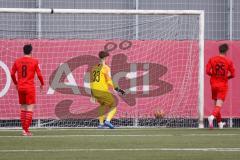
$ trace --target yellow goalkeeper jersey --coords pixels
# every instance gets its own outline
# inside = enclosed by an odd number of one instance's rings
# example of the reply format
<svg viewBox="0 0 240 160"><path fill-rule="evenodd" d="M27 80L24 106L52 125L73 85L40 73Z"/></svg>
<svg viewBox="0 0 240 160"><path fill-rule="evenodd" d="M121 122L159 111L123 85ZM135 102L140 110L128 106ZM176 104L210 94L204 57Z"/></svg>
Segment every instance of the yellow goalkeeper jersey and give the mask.
<svg viewBox="0 0 240 160"><path fill-rule="evenodd" d="M90 74L90 86L92 91L94 91L94 90L107 92L109 91L109 87L115 88L115 86L111 78L111 76L110 67L106 65L100 64L98 64L93 67Z"/></svg>

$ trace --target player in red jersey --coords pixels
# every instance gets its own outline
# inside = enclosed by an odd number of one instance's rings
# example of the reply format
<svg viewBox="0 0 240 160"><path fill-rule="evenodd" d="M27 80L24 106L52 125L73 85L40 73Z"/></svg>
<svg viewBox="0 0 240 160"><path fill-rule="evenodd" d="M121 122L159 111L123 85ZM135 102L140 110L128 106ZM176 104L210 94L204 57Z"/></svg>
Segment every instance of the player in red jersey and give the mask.
<svg viewBox="0 0 240 160"><path fill-rule="evenodd" d="M215 117L216 119L219 127L221 130L226 123L222 122L221 113L221 108L225 99L228 89L228 80L234 77L235 75L235 70L232 62L228 57L227 59L226 54L228 50L228 46L227 44L223 44L219 46L219 55L214 57L210 58L206 67L206 73L211 77L210 80L211 87L212 93L212 98L214 102L215 107L212 113L208 118L209 126L211 128L213 128L213 121Z"/></svg>
<svg viewBox="0 0 240 160"><path fill-rule="evenodd" d="M44 83L42 75L38 65L38 61L36 59L32 58L32 48L31 44L28 44L23 47L24 56L16 60L12 68L11 75L13 81L16 86L16 88L18 92L19 98L19 102L21 105L21 109L20 118L23 130L23 135L26 136L31 136L31 132L29 130L30 125L31 125L34 107L35 101L36 103L35 96L35 88L34 77L36 72L41 84L40 88L42 91ZM17 71L17 80L15 74Z"/></svg>

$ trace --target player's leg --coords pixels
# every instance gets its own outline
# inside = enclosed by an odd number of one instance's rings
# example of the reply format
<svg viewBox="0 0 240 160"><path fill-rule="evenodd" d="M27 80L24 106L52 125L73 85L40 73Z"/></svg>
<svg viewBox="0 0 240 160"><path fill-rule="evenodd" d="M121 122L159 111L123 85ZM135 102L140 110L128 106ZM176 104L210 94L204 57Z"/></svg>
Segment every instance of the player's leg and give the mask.
<svg viewBox="0 0 240 160"><path fill-rule="evenodd" d="M29 128L32 122L33 113L35 104L35 90L28 90L27 94L26 103L27 103L26 116L25 122L26 130L25 130L28 134L30 136L32 135L30 131L29 132Z"/></svg>
<svg viewBox="0 0 240 160"><path fill-rule="evenodd" d="M116 104L115 106L115 102L114 99L110 105L109 103L109 111L107 115L106 121L109 121L110 122L115 115L117 111Z"/></svg>
<svg viewBox="0 0 240 160"><path fill-rule="evenodd" d="M26 130L25 130L29 136L30 134L31 136L31 131L30 133L29 128L32 122L33 112L34 108L34 104L29 104L31 105L27 105L26 116L25 122Z"/></svg>
<svg viewBox="0 0 240 160"><path fill-rule="evenodd" d="M91 93L95 100L99 103L98 114L99 123L98 128L100 129L104 128L105 112L104 100L103 98L104 94L103 94L104 92L97 90L91 90Z"/></svg>
<svg viewBox="0 0 240 160"><path fill-rule="evenodd" d="M216 103L215 109L214 110L212 114L215 118L216 118L217 122L219 128L221 129L227 124L224 122L222 122L221 109L223 105L223 100L222 99L218 99Z"/></svg>
<svg viewBox="0 0 240 160"><path fill-rule="evenodd" d="M22 127L22 135L25 136L27 135L26 130L25 119L26 121L26 113L27 105L23 104L22 104L20 108L20 119Z"/></svg>
<svg viewBox="0 0 240 160"><path fill-rule="evenodd" d="M221 122L221 109L223 104L223 100L219 99L216 101L216 105L214 109L212 114L216 119L218 123Z"/></svg>
<svg viewBox="0 0 240 160"><path fill-rule="evenodd" d="M219 89L218 96L219 97L216 105L216 106L220 106L218 114L216 117L216 118L218 125L218 126L221 130L226 124L225 122L222 122L221 109L223 105L227 92L227 87L222 87Z"/></svg>
<svg viewBox="0 0 240 160"><path fill-rule="evenodd" d="M99 129L104 128L105 113L105 106L102 104L101 103L98 110L99 118L99 124L98 128L101 128Z"/></svg>
<svg viewBox="0 0 240 160"><path fill-rule="evenodd" d="M215 119L214 113L217 112L218 106L216 109L217 98L218 88L213 86L211 88L212 94L212 98L214 102L214 109L212 113L208 118L209 128L212 129L213 127L213 123L214 117Z"/></svg>
<svg viewBox="0 0 240 160"><path fill-rule="evenodd" d="M227 91L227 88L223 87L213 87L212 90L212 98L213 98L215 102L215 106L211 115L208 117L209 125L210 128L213 128L213 122L214 118L216 118L219 128L224 128L222 127L226 124L222 122L221 113L221 109L223 105L223 101L224 102Z"/></svg>
<svg viewBox="0 0 240 160"><path fill-rule="evenodd" d="M111 129L114 129L114 126L111 122L112 118L113 118L117 111L116 106L111 106L106 119L105 124L107 126Z"/></svg>
<svg viewBox="0 0 240 160"><path fill-rule="evenodd" d="M22 129L22 135L25 136L27 135L26 130L25 119L26 121L26 112L27 108L26 101L26 94L25 90L23 90L19 89L18 91L19 101L20 106L21 104L20 109L20 118Z"/></svg>
<svg viewBox="0 0 240 160"><path fill-rule="evenodd" d="M218 118L220 114L221 108L223 104L223 100L219 99L217 99L216 102L216 104L212 113L212 114L217 120L220 118Z"/></svg>
<svg viewBox="0 0 240 160"><path fill-rule="evenodd" d="M223 100L221 99L217 99L215 105L215 106L212 113L208 118L210 128L213 128L213 120L216 118L219 128L224 128L222 127L226 124L223 122L222 123L221 110L223 104Z"/></svg>
<svg viewBox="0 0 240 160"><path fill-rule="evenodd" d="M109 111L107 115L106 122L105 120L105 125L109 127L111 129L115 128L114 127L112 123L111 122L112 119L116 113L117 109L116 108L116 103L114 98L112 94L108 93L110 94L107 94L105 98L106 100L106 102L105 102L108 107L109 107Z"/></svg>

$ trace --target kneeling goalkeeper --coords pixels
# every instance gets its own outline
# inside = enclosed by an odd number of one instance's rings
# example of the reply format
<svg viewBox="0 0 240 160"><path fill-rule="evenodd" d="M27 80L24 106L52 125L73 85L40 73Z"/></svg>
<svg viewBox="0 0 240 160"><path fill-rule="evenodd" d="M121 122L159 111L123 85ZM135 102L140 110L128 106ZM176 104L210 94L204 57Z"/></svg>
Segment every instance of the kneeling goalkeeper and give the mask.
<svg viewBox="0 0 240 160"><path fill-rule="evenodd" d="M116 103L114 97L110 91L109 92L109 87L115 89L115 90L123 95L125 95L125 91L121 89L114 84L111 78L111 76L110 67L106 64L106 60L109 55L109 53L105 51L100 51L99 54L100 62L94 66L91 70L90 77L90 83L92 98L95 98L100 105L99 108L99 124L98 128L104 128L105 125L111 129L115 128L114 127L110 121L116 113ZM105 110L108 106L109 110L105 121Z"/></svg>

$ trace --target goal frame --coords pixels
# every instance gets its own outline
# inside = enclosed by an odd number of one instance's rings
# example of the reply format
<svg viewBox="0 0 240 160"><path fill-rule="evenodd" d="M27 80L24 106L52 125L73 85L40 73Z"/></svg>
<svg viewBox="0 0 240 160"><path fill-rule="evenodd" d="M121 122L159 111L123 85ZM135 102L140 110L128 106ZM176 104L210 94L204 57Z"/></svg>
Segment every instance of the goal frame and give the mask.
<svg viewBox="0 0 240 160"><path fill-rule="evenodd" d="M204 128L204 28L205 24L204 15L204 10L137 10L127 10L105 9L64 9L42 8L0 8L0 13L26 13L47 14L108 14L119 15L117 14L126 15L195 15L199 16L199 63L198 84L199 88L198 97L198 112L199 110L198 119L199 123L198 124L198 128Z"/></svg>

